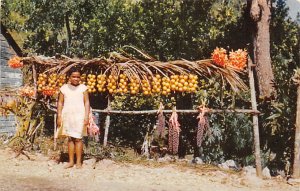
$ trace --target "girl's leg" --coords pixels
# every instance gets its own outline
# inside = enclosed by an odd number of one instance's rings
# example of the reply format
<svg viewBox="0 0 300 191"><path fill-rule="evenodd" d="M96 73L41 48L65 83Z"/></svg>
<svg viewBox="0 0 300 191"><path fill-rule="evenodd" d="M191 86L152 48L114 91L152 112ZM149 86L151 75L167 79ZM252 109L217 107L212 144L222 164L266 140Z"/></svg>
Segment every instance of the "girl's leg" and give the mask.
<svg viewBox="0 0 300 191"><path fill-rule="evenodd" d="M83 144L81 139L75 139L75 144L76 160L76 166L77 168L81 168L82 166L81 162L82 158L82 156Z"/></svg>
<svg viewBox="0 0 300 191"><path fill-rule="evenodd" d="M69 137L68 140L68 149L69 159L69 163L64 167L66 168L70 168L74 166L74 149L75 145L74 147L74 142L73 138Z"/></svg>

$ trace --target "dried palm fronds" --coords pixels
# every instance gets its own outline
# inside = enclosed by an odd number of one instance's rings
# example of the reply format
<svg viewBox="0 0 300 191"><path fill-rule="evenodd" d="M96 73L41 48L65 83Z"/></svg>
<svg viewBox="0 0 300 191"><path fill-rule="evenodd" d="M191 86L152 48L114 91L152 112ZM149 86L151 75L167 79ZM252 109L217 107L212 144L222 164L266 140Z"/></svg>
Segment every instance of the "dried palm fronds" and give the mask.
<svg viewBox="0 0 300 191"><path fill-rule="evenodd" d="M178 114L176 113L176 109L173 109L173 111L169 120L169 141L168 139L169 147L169 151L173 154L174 154L178 153L179 141L179 135L180 131L181 131L179 122L178 121Z"/></svg>
<svg viewBox="0 0 300 191"><path fill-rule="evenodd" d="M208 116L207 118L206 113L209 109L204 106L206 105L201 105L199 108L199 116L198 114L197 119L199 119L197 130L197 146L200 147L202 143L204 135L204 131L208 130L209 126Z"/></svg>
<svg viewBox="0 0 300 191"><path fill-rule="evenodd" d="M140 83L143 79L148 80L156 74L159 74L163 76L168 76L174 74L189 74L191 73L196 74L202 77L209 78L213 75L215 76L219 76L227 82L228 82L234 91L242 90L246 90L247 87L239 76L240 70L230 66L223 67L214 64L211 59L193 61L183 60L178 60L165 62L157 61L146 53L131 46L127 46L124 48L131 48L137 52L142 56L142 59L135 58L121 49L122 53L112 52L107 58L103 57L91 59L90 60L84 59L70 58L62 55L56 58L52 57L37 56L31 57L24 57L20 60L25 64L35 64L39 73L51 73L55 72L60 75L66 73L72 66L81 66L83 71L86 70L90 71L92 69L106 75L117 75L121 73L125 74L129 80L136 78Z"/></svg>

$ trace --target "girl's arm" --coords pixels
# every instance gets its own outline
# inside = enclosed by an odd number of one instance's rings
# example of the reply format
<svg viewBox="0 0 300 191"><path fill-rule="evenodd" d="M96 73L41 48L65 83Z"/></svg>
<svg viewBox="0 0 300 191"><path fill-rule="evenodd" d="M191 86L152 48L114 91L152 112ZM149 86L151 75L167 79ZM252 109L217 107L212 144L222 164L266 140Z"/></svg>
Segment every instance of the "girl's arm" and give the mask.
<svg viewBox="0 0 300 191"><path fill-rule="evenodd" d="M60 127L62 123L62 110L64 102L64 95L60 92L58 97L57 110L57 127Z"/></svg>
<svg viewBox="0 0 300 191"><path fill-rule="evenodd" d="M84 125L87 126L89 121L90 104L89 99L89 95L87 89L84 93L84 100L85 112Z"/></svg>

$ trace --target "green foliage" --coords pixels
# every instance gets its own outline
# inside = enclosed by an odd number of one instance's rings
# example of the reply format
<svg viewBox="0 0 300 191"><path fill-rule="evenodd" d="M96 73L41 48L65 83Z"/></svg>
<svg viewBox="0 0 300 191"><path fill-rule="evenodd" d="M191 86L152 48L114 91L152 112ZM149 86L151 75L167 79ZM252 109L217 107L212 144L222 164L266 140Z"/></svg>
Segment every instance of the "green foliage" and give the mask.
<svg viewBox="0 0 300 191"><path fill-rule="evenodd" d="M248 47L251 42L251 26L245 5L245 1L239 0L224 1L216 0L191 0L187 1L171 0L112 1L106 0L78 0L74 1L42 0L31 1L3 0L1 20L10 30L26 33L24 46L27 52L52 56L56 53L82 57L95 57L117 49L125 45L132 45L144 50L162 61L184 58L190 60L209 58L212 51L216 46L222 46L229 50ZM298 24L287 17L287 9L284 1L278 0L273 4L271 24L271 53L277 93L276 99L271 101L260 100L259 109L262 113L259 120L260 124L261 143L264 154L273 152L277 154L274 160L267 161L266 164L281 164L281 168L291 158L294 138L294 128L296 109L296 87L292 82L293 70L300 66L299 40L300 32ZM175 105L179 108L188 109L197 108L204 100L209 108L251 108L249 92L234 94L217 78L201 79L199 91L193 95L173 95L169 97L116 96L111 104L114 109L127 110L138 110L157 109L160 101L169 109ZM243 164L251 164L252 140L251 120L249 116L236 114L210 115L211 129L203 144L202 154L207 162L220 161L231 158L238 160L244 158ZM109 139L116 143L130 145L136 147L141 145L146 131L152 128L155 123L155 116L139 115L135 116L123 115L112 115L111 132ZM195 128L197 124L196 115L179 115L182 130L180 141L180 152L191 153L197 150L195 146ZM243 78L247 81L246 74Z"/></svg>

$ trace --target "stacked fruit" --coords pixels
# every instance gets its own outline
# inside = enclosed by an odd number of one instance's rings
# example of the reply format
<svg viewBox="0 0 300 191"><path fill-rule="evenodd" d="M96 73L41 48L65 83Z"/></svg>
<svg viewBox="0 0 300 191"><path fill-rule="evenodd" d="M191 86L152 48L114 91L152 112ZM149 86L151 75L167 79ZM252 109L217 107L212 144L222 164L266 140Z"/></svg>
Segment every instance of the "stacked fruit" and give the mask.
<svg viewBox="0 0 300 191"><path fill-rule="evenodd" d="M38 76L37 84L38 88L38 90L37 88L38 92L41 92L45 89L47 81L47 75L44 73L40 73Z"/></svg>
<svg viewBox="0 0 300 191"><path fill-rule="evenodd" d="M194 93L196 90L198 86L198 76L196 75L190 74L188 77L188 91L192 93Z"/></svg>
<svg viewBox="0 0 300 191"><path fill-rule="evenodd" d="M99 74L97 77L97 88L99 92L105 92L106 90L105 86L106 84L106 75L102 74Z"/></svg>
<svg viewBox="0 0 300 191"><path fill-rule="evenodd" d="M130 86L130 93L134 95L138 93L139 92L139 88L140 86L138 80L136 78L132 78L131 80L130 78L129 88Z"/></svg>
<svg viewBox="0 0 300 191"><path fill-rule="evenodd" d="M47 96L51 96L55 94L57 90L57 74L55 73L53 73L49 75L48 79L48 83L45 87L44 85L44 89L42 90L42 94Z"/></svg>
<svg viewBox="0 0 300 191"><path fill-rule="evenodd" d="M63 74L64 75L59 75L57 81L57 85L59 89L64 83L65 85L66 80L66 76Z"/></svg>
<svg viewBox="0 0 300 191"><path fill-rule="evenodd" d="M114 75L109 75L108 77L107 84L107 88L110 94L114 94L117 93L117 83L118 77Z"/></svg>
<svg viewBox="0 0 300 191"><path fill-rule="evenodd" d="M151 86L152 84L152 92L155 93L160 93L161 91L161 76L158 74L156 74L152 79Z"/></svg>
<svg viewBox="0 0 300 191"><path fill-rule="evenodd" d="M162 80L162 95L166 95L170 94L171 90L171 86L170 83L171 81L169 77L163 77Z"/></svg>
<svg viewBox="0 0 300 191"><path fill-rule="evenodd" d="M129 93L128 92L128 85L127 87L128 83L128 77L127 79L126 75L122 74L119 75L119 80L117 92L123 94Z"/></svg>
<svg viewBox="0 0 300 191"><path fill-rule="evenodd" d="M144 95L150 95L151 93L151 84L150 86L151 82L151 78L150 76L147 80L145 79L142 80L142 91Z"/></svg>
<svg viewBox="0 0 300 191"><path fill-rule="evenodd" d="M95 93L96 91L96 75L94 74L88 74L87 79L87 84L88 92L91 93Z"/></svg>
<svg viewBox="0 0 300 191"><path fill-rule="evenodd" d="M178 91L179 76L180 75L171 75L170 85L171 91Z"/></svg>

